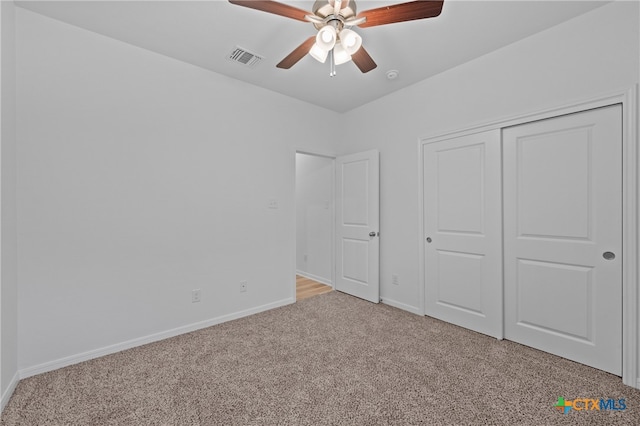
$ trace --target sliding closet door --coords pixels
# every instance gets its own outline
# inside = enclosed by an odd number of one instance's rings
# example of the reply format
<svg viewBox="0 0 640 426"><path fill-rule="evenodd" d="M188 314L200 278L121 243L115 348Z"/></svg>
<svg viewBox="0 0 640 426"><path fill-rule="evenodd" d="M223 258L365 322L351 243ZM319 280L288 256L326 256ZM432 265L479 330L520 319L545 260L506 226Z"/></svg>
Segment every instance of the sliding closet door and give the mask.
<svg viewBox="0 0 640 426"><path fill-rule="evenodd" d="M621 374L622 310L621 240L622 236L622 165L621 106L613 106L508 128L503 131L504 174L505 338L619 375Z"/></svg>
<svg viewBox="0 0 640 426"><path fill-rule="evenodd" d="M425 144L423 149L424 191L424 234L426 314L498 338L502 338L502 294L501 185L500 130L487 132Z"/></svg>

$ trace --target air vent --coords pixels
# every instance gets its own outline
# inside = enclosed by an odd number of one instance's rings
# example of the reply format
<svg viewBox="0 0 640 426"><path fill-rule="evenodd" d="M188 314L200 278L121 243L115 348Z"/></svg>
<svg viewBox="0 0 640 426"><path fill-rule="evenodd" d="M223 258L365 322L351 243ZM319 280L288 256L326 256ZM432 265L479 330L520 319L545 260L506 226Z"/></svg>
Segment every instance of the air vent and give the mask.
<svg viewBox="0 0 640 426"><path fill-rule="evenodd" d="M264 58L260 56L245 49L240 47L236 47L229 55L227 58L242 65L249 67L254 67Z"/></svg>

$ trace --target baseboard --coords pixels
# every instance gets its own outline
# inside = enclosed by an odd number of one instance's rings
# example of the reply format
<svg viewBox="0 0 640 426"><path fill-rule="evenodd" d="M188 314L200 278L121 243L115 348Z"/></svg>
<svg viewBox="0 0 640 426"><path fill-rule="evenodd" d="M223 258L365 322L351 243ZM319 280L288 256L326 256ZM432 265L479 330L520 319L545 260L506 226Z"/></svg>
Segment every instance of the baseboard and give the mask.
<svg viewBox="0 0 640 426"><path fill-rule="evenodd" d="M333 284L331 280L302 271L298 270L296 270L296 274L304 277L318 282L333 287Z"/></svg>
<svg viewBox="0 0 640 426"><path fill-rule="evenodd" d="M295 298L288 298L282 300L226 315L199 322L138 338L112 345L59 359L23 369L18 372L18 377L22 379L75 364L143 345L173 337L226 322L295 303Z"/></svg>
<svg viewBox="0 0 640 426"><path fill-rule="evenodd" d="M20 379L19 372L16 372L10 382L9 385L3 394L0 403L0 413L2 412L13 394Z"/></svg>
<svg viewBox="0 0 640 426"><path fill-rule="evenodd" d="M385 298L381 298L381 302L390 306L404 310L417 315L423 315L418 307L416 307L399 302L391 299Z"/></svg>

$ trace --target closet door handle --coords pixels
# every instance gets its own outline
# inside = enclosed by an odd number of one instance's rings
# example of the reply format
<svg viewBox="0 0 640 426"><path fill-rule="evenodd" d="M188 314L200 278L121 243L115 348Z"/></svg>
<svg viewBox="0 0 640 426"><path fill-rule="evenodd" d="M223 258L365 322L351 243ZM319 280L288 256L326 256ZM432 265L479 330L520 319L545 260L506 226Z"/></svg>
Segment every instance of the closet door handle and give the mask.
<svg viewBox="0 0 640 426"><path fill-rule="evenodd" d="M603 258L606 260L612 260L616 258L615 253L608 251L603 253Z"/></svg>

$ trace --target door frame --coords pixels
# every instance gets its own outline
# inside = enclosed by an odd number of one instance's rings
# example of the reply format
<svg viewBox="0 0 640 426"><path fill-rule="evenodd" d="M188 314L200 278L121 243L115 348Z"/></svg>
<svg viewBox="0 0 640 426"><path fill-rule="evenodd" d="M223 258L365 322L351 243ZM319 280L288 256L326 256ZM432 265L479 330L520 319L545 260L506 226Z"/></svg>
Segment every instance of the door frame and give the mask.
<svg viewBox="0 0 640 426"><path fill-rule="evenodd" d="M639 292L638 273L638 247L639 239L638 208L640 181L639 171L638 126L638 84L629 88L610 92L565 104L536 111L502 118L494 121L480 123L458 130L436 134L418 139L418 161L419 237L419 294L421 315L425 315L425 282L424 241L426 237L423 220L424 216L424 188L423 181L424 171L423 158L425 145L442 140L526 123L618 104L622 104L622 171L623 175L622 190L622 210L623 214L622 227L622 358L622 380L624 384L640 389L640 379L638 375L638 296Z"/></svg>
<svg viewBox="0 0 640 426"><path fill-rule="evenodd" d="M331 212L331 251L329 256L331 260L331 287L335 290L335 267L336 263L335 254L335 229L336 223L335 200L335 186L336 154L300 148L295 148L292 155L293 169L293 220L294 245L292 261L292 270L291 297L294 303L296 302L296 281L295 277L297 273L297 197L296 190L297 186L296 175L297 167L296 154L301 154L324 158L331 160L332 164L331 183L331 204L330 208Z"/></svg>

